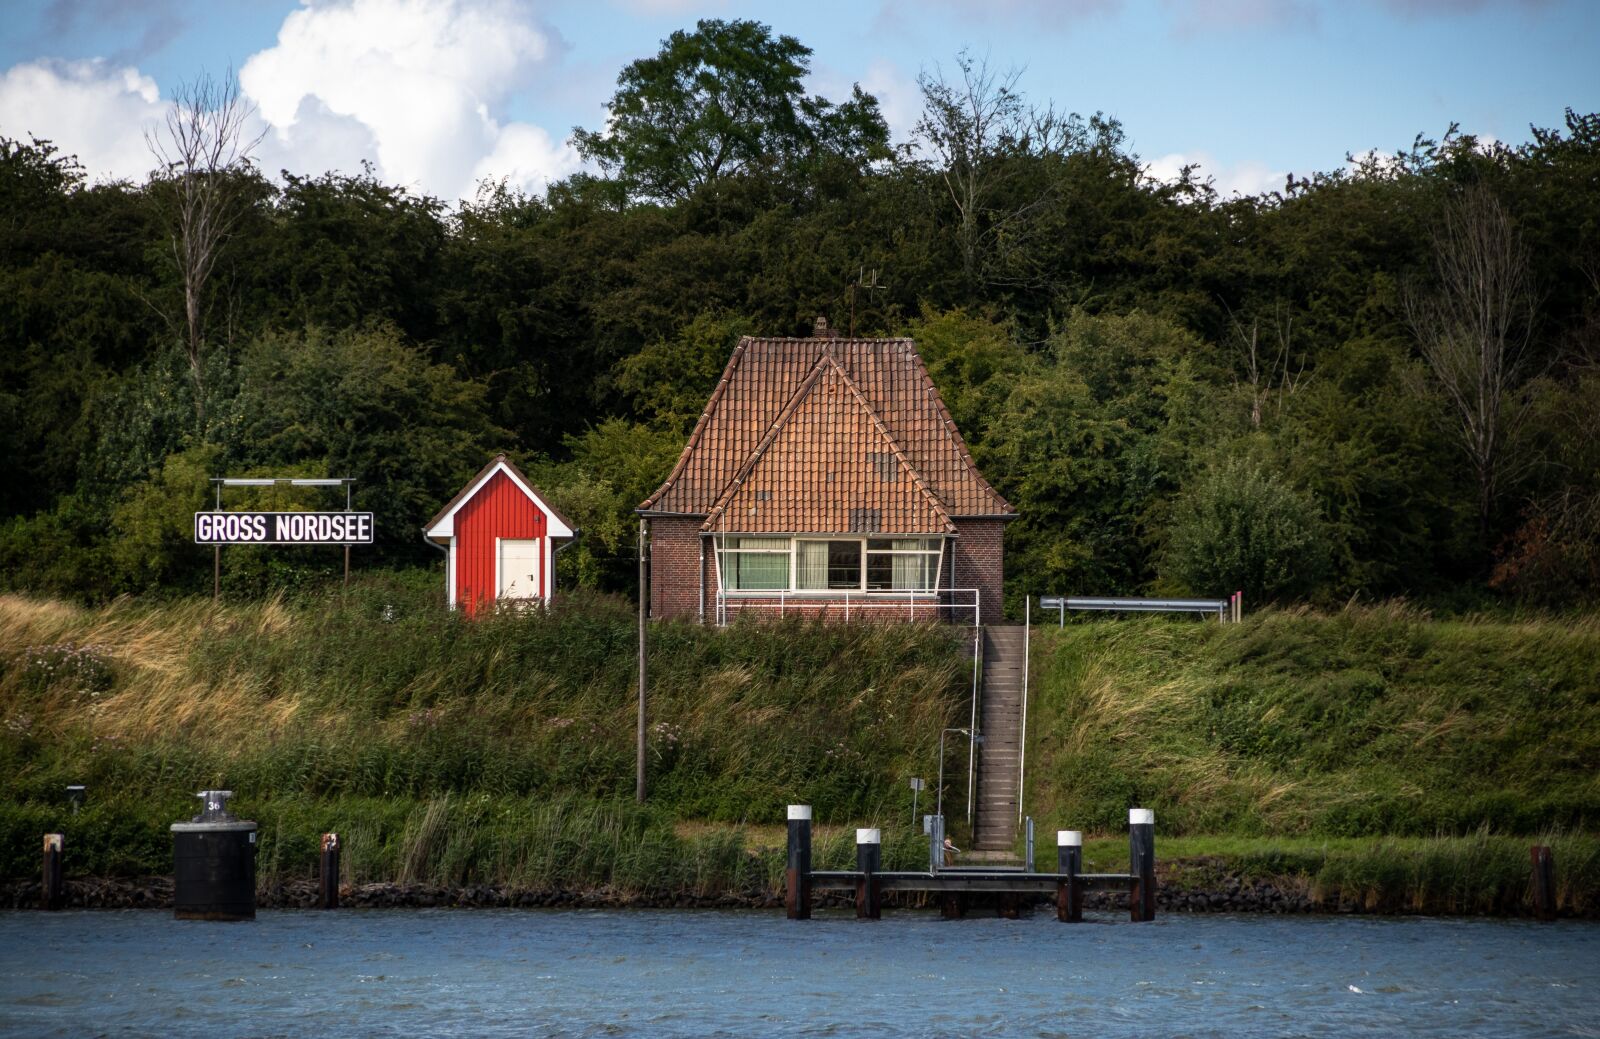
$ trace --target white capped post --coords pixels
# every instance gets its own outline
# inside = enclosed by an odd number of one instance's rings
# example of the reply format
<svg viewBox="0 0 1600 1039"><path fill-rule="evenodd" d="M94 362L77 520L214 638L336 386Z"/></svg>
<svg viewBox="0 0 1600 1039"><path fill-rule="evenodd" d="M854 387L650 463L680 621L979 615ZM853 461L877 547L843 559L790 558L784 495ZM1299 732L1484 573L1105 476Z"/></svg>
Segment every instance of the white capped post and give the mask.
<svg viewBox="0 0 1600 1039"><path fill-rule="evenodd" d="M1156 896L1154 819L1154 810L1133 807L1129 813L1130 871L1132 878L1130 890L1130 914L1133 922L1148 922L1154 920Z"/></svg>
<svg viewBox="0 0 1600 1039"><path fill-rule="evenodd" d="M877 828L857 828L856 832L857 856L856 914L858 919L879 919L881 914L880 890L876 875L881 868L881 831Z"/></svg>
<svg viewBox="0 0 1600 1039"><path fill-rule="evenodd" d="M805 920L811 917L811 866L812 852L811 843L812 805L792 804L787 806L787 844L785 904L788 920Z"/></svg>
<svg viewBox="0 0 1600 1039"><path fill-rule="evenodd" d="M1082 922L1082 888L1077 876L1082 872L1082 832L1074 830L1057 830L1058 858L1057 872L1064 878L1057 882L1056 898L1057 918L1059 922Z"/></svg>

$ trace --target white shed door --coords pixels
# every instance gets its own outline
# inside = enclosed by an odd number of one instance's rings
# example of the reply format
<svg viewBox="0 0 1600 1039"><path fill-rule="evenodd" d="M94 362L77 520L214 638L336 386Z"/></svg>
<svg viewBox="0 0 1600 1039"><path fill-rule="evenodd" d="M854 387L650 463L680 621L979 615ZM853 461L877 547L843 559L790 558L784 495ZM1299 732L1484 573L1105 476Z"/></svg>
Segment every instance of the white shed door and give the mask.
<svg viewBox="0 0 1600 1039"><path fill-rule="evenodd" d="M540 569L542 558L542 543L540 539L522 540L501 539L499 543L499 580L498 597L509 599L524 599L541 597Z"/></svg>

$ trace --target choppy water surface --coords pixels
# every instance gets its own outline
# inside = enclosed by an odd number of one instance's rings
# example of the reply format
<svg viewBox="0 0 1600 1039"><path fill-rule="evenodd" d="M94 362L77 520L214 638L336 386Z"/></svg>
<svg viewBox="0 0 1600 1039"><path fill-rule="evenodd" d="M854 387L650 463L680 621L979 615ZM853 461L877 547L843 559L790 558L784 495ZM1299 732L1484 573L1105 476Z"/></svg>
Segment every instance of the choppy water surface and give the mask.
<svg viewBox="0 0 1600 1039"><path fill-rule="evenodd" d="M1109 917L1073 927L1051 918L939 920L931 913L888 913L880 923L857 922L845 911L794 924L771 912L343 910L332 913L265 911L254 924L179 923L163 912L0 913L0 1032L31 1036L524 1036L940 1036L1361 1035L1600 1036L1600 926L1585 923L1170 915L1144 926Z"/></svg>

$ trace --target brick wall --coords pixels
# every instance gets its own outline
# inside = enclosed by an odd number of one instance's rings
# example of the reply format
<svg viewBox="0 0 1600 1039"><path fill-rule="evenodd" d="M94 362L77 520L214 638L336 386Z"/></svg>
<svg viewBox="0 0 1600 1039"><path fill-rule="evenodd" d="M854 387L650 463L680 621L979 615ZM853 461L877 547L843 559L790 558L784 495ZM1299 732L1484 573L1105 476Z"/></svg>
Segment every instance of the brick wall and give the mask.
<svg viewBox="0 0 1600 1039"><path fill-rule="evenodd" d="M699 616L700 598L698 583L700 579L700 518L659 517L650 519L650 615L657 618L695 619ZM713 560L707 559L707 576L710 583L705 606L708 618L714 611Z"/></svg>
<svg viewBox="0 0 1600 1039"><path fill-rule="evenodd" d="M982 620L986 623L999 623L1003 617L1004 541L1004 520L981 519L977 520L956 520L957 536L954 541L953 571L946 583L950 588L978 588Z"/></svg>

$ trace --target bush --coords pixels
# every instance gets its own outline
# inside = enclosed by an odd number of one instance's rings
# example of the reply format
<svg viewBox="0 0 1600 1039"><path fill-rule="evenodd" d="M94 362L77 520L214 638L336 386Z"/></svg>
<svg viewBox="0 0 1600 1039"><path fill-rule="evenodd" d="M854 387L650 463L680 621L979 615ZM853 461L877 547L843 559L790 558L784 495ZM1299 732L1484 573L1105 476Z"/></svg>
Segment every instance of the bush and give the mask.
<svg viewBox="0 0 1600 1039"><path fill-rule="evenodd" d="M1162 568L1163 580L1194 595L1223 596L1240 589L1254 603L1293 598L1314 589L1326 573L1329 556L1326 531L1315 502L1256 465L1242 460L1230 460L1199 475L1184 491L1174 512Z"/></svg>

